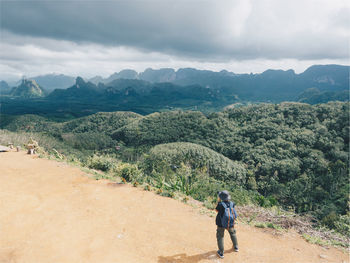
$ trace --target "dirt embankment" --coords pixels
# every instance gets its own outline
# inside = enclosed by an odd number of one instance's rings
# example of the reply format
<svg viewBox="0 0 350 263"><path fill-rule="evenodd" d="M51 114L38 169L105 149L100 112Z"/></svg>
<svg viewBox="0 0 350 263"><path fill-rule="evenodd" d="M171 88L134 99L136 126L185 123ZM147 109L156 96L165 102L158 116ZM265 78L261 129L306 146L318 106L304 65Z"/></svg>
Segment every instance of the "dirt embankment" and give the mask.
<svg viewBox="0 0 350 263"><path fill-rule="evenodd" d="M100 263L125 262L247 262L255 263L260 262L277 263L348 262L348 255L334 248L326 249L308 243L297 234L292 232L281 235L273 235L265 230L241 224L237 225L237 229L240 253L233 252L228 234L225 238L225 259L221 260L216 257L215 218L200 214L194 208L178 201L125 185L117 186L105 181L96 181L85 176L80 170L58 162L40 159L19 152L0 153L0 262L31 262L35 263L46 262L50 263L57 262L96 262Z"/></svg>

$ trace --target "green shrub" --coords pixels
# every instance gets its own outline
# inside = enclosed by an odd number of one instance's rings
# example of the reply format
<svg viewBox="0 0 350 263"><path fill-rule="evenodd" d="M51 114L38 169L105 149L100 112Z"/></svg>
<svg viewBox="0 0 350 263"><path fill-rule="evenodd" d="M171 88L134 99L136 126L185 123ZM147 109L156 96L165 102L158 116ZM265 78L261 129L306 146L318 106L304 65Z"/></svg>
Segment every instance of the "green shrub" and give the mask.
<svg viewBox="0 0 350 263"><path fill-rule="evenodd" d="M155 146L150 150L150 154L144 162L146 170L151 170L162 171L172 169L177 169L187 165L193 169L203 170L203 174L207 172L210 176L220 180L229 181L236 185L243 184L246 179L246 175L247 171L242 163L235 162L216 152L206 147L191 143L170 143Z"/></svg>
<svg viewBox="0 0 350 263"><path fill-rule="evenodd" d="M100 134L104 134L109 135L119 128L125 125L130 123L135 120L136 120L142 117L136 113L130 112L100 112L88 116L79 118L56 125L62 130L63 133L71 132L75 134L91 132Z"/></svg>
<svg viewBox="0 0 350 263"><path fill-rule="evenodd" d="M133 164L123 163L118 167L117 172L117 174L128 182L137 181L142 181L141 179L142 175L141 172L136 165Z"/></svg>
<svg viewBox="0 0 350 263"><path fill-rule="evenodd" d="M265 197L261 195L257 195L255 199L257 202L259 206L267 208L268 207L272 207L278 205L278 203L277 201L273 196Z"/></svg>
<svg viewBox="0 0 350 263"><path fill-rule="evenodd" d="M336 213L333 211L332 211L324 217L322 218L321 223L326 226L332 229L336 228L335 227L335 223L338 218Z"/></svg>
<svg viewBox="0 0 350 263"><path fill-rule="evenodd" d="M253 191L249 191L244 189L245 188L228 186L224 188L229 190L231 196L231 200L235 202L235 203L239 205L252 204L257 204L255 197L258 195L257 192Z"/></svg>
<svg viewBox="0 0 350 263"><path fill-rule="evenodd" d="M165 197L174 198L175 197L175 193L172 191L161 191L160 195Z"/></svg>
<svg viewBox="0 0 350 263"><path fill-rule="evenodd" d="M269 228L275 229L277 230L281 230L283 229L279 226L273 223L269 222L265 224L267 225L266 226Z"/></svg>
<svg viewBox="0 0 350 263"><path fill-rule="evenodd" d="M70 146L76 148L74 149L96 150L100 150L114 147L116 143L115 141L111 139L111 137L103 133L91 132L87 132L83 133L67 133L61 134L61 136L65 144L70 145Z"/></svg>
<svg viewBox="0 0 350 263"><path fill-rule="evenodd" d="M259 222L254 225L254 226L258 228L266 228L267 226L265 223Z"/></svg>
<svg viewBox="0 0 350 263"><path fill-rule="evenodd" d="M335 230L345 236L350 236L350 214L349 212L345 215L340 215L334 222Z"/></svg>
<svg viewBox="0 0 350 263"><path fill-rule="evenodd" d="M90 168L107 172L111 172L116 170L117 166L117 161L114 159L107 156L102 156L94 155L88 159L87 162L87 166Z"/></svg>
<svg viewBox="0 0 350 263"><path fill-rule="evenodd" d="M330 244L331 243L327 241L320 238L320 237L308 235L309 234L302 234L302 235L306 241L307 241L312 244L318 244L316 245L326 246Z"/></svg>
<svg viewBox="0 0 350 263"><path fill-rule="evenodd" d="M254 191L258 189L255 177L254 176L250 176L247 181L247 188L251 190L255 190Z"/></svg>
<svg viewBox="0 0 350 263"><path fill-rule="evenodd" d="M204 202L204 206L209 209L212 210L216 208L217 202L217 198L209 196L209 198L208 196Z"/></svg>

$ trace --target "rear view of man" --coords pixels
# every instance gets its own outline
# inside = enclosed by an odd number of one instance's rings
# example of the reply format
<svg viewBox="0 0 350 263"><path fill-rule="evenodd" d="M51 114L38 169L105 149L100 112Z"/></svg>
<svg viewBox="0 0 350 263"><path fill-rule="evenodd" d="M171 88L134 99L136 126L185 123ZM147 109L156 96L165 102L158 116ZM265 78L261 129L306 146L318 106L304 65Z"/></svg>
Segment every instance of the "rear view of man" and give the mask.
<svg viewBox="0 0 350 263"><path fill-rule="evenodd" d="M238 244L236 235L236 231L234 228L234 224L237 217L237 214L235 210L235 204L229 200L231 199L229 192L225 190L218 193L219 200L216 210L218 213L216 218L217 232L216 236L217 238L218 249L217 253L220 258L224 258L224 238L225 228L229 232L233 245L235 251L238 252Z"/></svg>

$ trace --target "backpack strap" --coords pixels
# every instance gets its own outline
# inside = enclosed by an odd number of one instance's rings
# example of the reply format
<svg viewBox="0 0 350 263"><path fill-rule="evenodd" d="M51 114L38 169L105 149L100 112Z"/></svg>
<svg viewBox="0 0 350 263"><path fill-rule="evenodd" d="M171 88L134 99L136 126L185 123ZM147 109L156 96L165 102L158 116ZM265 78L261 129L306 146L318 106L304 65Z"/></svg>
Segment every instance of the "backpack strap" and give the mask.
<svg viewBox="0 0 350 263"><path fill-rule="evenodd" d="M234 205L233 202L230 202L230 210L233 216L233 226L235 222L235 218L236 220L235 215L235 214L233 210L234 209Z"/></svg>

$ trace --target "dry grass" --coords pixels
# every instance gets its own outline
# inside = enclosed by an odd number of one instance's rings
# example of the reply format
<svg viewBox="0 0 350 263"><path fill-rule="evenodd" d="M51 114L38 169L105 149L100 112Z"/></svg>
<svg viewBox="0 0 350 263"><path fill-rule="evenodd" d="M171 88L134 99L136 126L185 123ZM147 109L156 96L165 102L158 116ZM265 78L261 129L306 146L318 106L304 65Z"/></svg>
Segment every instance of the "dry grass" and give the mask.
<svg viewBox="0 0 350 263"><path fill-rule="evenodd" d="M270 209L249 205L236 207L238 212L241 220L249 224L259 222L264 222L267 226L269 223L284 229L293 229L297 232L304 237L310 237L305 240L319 240L324 242L317 242L321 245L332 245L345 247L349 247L350 237L342 236L332 230L317 227L314 223L314 219L310 216L301 216L294 213L285 211L275 207Z"/></svg>

